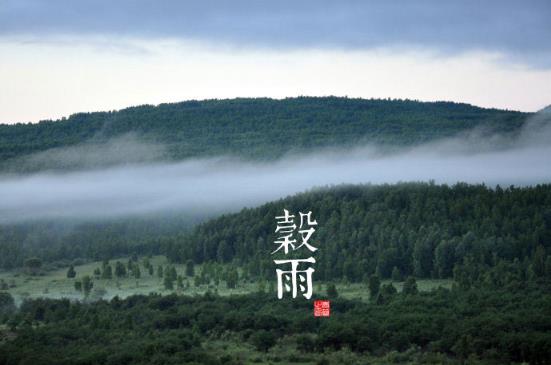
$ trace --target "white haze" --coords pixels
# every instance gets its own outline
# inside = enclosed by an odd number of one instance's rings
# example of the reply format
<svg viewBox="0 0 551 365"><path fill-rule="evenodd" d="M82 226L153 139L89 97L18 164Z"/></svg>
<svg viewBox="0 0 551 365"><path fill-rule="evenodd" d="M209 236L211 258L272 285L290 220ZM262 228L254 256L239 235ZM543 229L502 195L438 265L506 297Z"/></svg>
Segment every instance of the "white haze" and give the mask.
<svg viewBox="0 0 551 365"><path fill-rule="evenodd" d="M291 155L270 163L244 161L228 157L186 160L178 163L151 162L93 170L61 173L47 172L30 175L0 175L0 223L16 223L30 220L66 218L75 219L98 219L155 213L173 212L213 214L238 210L246 206L253 206L318 186L345 183L394 183L404 181L431 181L452 184L457 182L482 183L489 185L528 185L551 182L551 129L548 123L535 118L514 142L498 136L481 136L477 133L436 142L390 154L384 154L373 146L358 147L350 150L326 150L304 155Z"/></svg>

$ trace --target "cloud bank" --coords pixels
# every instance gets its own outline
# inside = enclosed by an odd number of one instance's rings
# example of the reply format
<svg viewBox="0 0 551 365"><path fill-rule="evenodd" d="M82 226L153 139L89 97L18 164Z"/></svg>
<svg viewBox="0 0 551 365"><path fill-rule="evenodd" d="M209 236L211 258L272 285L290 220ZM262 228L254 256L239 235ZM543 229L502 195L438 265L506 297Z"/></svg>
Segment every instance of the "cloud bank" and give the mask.
<svg viewBox="0 0 551 365"><path fill-rule="evenodd" d="M370 146L359 147L349 150L327 150L300 156L290 156L271 163L259 163L238 160L228 157L188 160L176 163L146 163L114 167L106 169L63 173L41 173L32 175L0 177L0 223L10 223L41 219L96 219L171 212L204 215L235 211L247 206L253 206L318 186L345 183L393 183L403 181L422 181L433 180L438 183L450 183L463 182L508 185L527 185L551 182L551 168L549 164L551 129L548 119L536 117L529 127L514 142L498 137L489 139L476 133L389 154Z"/></svg>
<svg viewBox="0 0 551 365"><path fill-rule="evenodd" d="M551 4L545 0L501 0L477 1L473 0L455 1L422 0L374 1L352 0L339 1L325 0L282 1L220 0L184 1L122 0L118 1L96 0L75 1L67 0L3 0L0 9L0 36L25 36L37 39L63 35L150 38L185 39L257 47L297 47L362 49L388 47L425 47L447 53L484 50L490 52L501 52L535 66L551 67L551 23Z"/></svg>

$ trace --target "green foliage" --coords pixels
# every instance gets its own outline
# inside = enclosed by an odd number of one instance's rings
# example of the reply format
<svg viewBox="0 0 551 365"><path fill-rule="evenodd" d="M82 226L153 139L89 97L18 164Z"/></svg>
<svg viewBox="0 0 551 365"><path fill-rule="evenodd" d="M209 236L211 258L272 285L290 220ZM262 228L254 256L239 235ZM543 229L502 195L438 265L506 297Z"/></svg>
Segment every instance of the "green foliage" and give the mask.
<svg viewBox="0 0 551 365"><path fill-rule="evenodd" d="M105 264L102 269L102 271L101 278L104 279L108 280L112 279L113 274L112 273L112 268L110 264Z"/></svg>
<svg viewBox="0 0 551 365"><path fill-rule="evenodd" d="M44 121L37 124L24 124L0 125L0 169L16 171L35 171L41 169L62 169L83 167L60 161L54 161L47 165L42 161L20 159L30 154L58 147L65 147L89 141L96 144L115 137L131 133L146 141L161 143L167 147L166 157L177 159L202 156L229 155L260 159L272 159L283 155L290 150L306 151L321 147L348 146L362 142L401 145L409 145L449 136L477 127L505 133L514 133L519 131L529 114L518 112L478 108L470 105L447 102L424 103L408 100L369 100L329 97L301 97L276 100L263 98L247 99L193 101L155 106L137 106L114 112L79 113L58 121Z"/></svg>
<svg viewBox="0 0 551 365"><path fill-rule="evenodd" d="M163 282L164 288L167 290L172 290L174 289L173 280L170 276L165 276Z"/></svg>
<svg viewBox="0 0 551 365"><path fill-rule="evenodd" d="M92 289L94 284L93 281L90 276L86 275L82 277L82 283L81 288L86 298L87 297L88 297Z"/></svg>
<svg viewBox="0 0 551 365"><path fill-rule="evenodd" d="M392 283L388 283L381 286L380 290L376 297L375 302L380 305L390 303L394 297L397 293L397 289L394 287Z"/></svg>
<svg viewBox="0 0 551 365"><path fill-rule="evenodd" d="M261 352L267 351L278 342L285 348L290 343L295 344L300 354L318 359L330 357L342 350L365 357L376 353L385 358L375 363L389 363L403 355L402 362L450 364L467 363L500 364L519 363L548 364L551 360L551 318L548 314L551 309L550 282L526 282L516 290L488 286L482 289L440 289L415 295L397 295L392 285L383 285L379 294L385 296L385 302L374 303L338 298L331 301L331 316L320 321L313 317L311 300L277 300L270 294L235 295L220 297L210 294L204 296L148 295L85 303L47 299L25 300L17 313L8 314L8 321L16 332L12 339L0 342L0 363L8 365L29 362L36 353L60 363L112 363L153 364L201 363L218 364L225 362L216 358L231 353L230 349L218 351L211 345L220 341L248 342Z"/></svg>
<svg viewBox="0 0 551 365"><path fill-rule="evenodd" d="M178 275L177 280L177 289L179 290L183 290L185 288L184 285L183 279L182 276Z"/></svg>
<svg viewBox="0 0 551 365"><path fill-rule="evenodd" d="M225 277L227 288L232 289L236 288L238 281L239 277L238 273L237 268L233 267L231 267L226 270Z"/></svg>
<svg viewBox="0 0 551 365"><path fill-rule="evenodd" d="M12 314L16 309L15 302L11 294L7 292L1 291L0 292L0 318L1 318L6 315Z"/></svg>
<svg viewBox="0 0 551 365"><path fill-rule="evenodd" d="M451 278L456 270L473 278L480 272L501 262L512 263L517 257L522 264L532 263L534 273L539 277L546 269L546 260L551 247L551 185L540 185L529 187L489 188L483 185L456 184L452 186L427 183L403 183L377 186L367 185L352 186L348 185L316 189L234 214L228 214L199 225L189 234L176 240L167 254L172 262L191 260L197 263L219 262L219 244L230 247L231 259L242 264L245 275L270 280L273 276L273 263L268 255L259 254L273 249L275 217L285 209L295 212L311 210L320 224L315 236L320 248L316 253L315 278L324 281L343 279L357 283L377 273L383 279L391 278L395 267L402 277L413 276L420 278Z"/></svg>
<svg viewBox="0 0 551 365"><path fill-rule="evenodd" d="M76 271L74 270L74 266L72 265L71 264L68 270L66 275L68 279L69 278L74 278L76 275Z"/></svg>
<svg viewBox="0 0 551 365"><path fill-rule="evenodd" d="M34 275L38 274L42 265L42 260L37 257L33 257L31 258L26 259L24 264L29 274Z"/></svg>
<svg viewBox="0 0 551 365"><path fill-rule="evenodd" d="M392 280L398 282L402 281L402 276L400 271L398 267L395 266L392 271L391 276Z"/></svg>
<svg viewBox="0 0 551 365"><path fill-rule="evenodd" d="M194 270L194 262L191 260L187 260L186 263L186 268L185 273L186 271L186 276L191 277L192 277L195 275Z"/></svg>
<svg viewBox="0 0 551 365"><path fill-rule="evenodd" d="M369 277L369 281L368 283L370 298L376 298L380 291L381 281L380 283L380 278L375 274L374 274Z"/></svg>
<svg viewBox="0 0 551 365"><path fill-rule="evenodd" d="M277 343L277 337L273 332L267 331L262 329L262 330L257 331L251 335L250 340L253 345L260 351L266 352L273 346Z"/></svg>
<svg viewBox="0 0 551 365"><path fill-rule="evenodd" d="M119 261L116 261L115 266L115 276L118 278L126 277L127 273L127 271L125 265Z"/></svg>
<svg viewBox="0 0 551 365"><path fill-rule="evenodd" d="M410 276L411 277L408 277L404 283L402 290L403 295L414 295L418 293L418 290L416 281L414 277Z"/></svg>
<svg viewBox="0 0 551 365"><path fill-rule="evenodd" d="M326 293L328 298L333 299L337 298L338 296L338 292L336 287L334 283L328 283L327 286Z"/></svg>
<svg viewBox="0 0 551 365"><path fill-rule="evenodd" d="M456 260L455 253L456 249L460 244L460 239L455 238L451 240L443 240L436 246L434 256L434 270L440 278L447 278L451 276L453 271L453 267Z"/></svg>

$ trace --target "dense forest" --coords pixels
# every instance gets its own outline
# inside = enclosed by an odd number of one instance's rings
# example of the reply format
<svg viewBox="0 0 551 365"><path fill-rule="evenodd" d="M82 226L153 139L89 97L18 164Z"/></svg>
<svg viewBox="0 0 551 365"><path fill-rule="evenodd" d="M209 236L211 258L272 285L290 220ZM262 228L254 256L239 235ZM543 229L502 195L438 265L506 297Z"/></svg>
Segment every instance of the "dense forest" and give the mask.
<svg viewBox="0 0 551 365"><path fill-rule="evenodd" d="M59 168L79 168L79 166L68 166L58 159L51 161L29 161L26 157L39 152L87 143L93 146L130 133L144 142L162 145L166 149L157 157L164 159L181 159L190 157L228 155L259 159L273 159L292 151L304 151L322 147L345 146L368 142L386 145L407 145L418 144L439 138L448 137L477 128L505 134L517 132L531 114L504 110L478 108L470 105L450 102L422 102L407 100L354 99L333 97L301 97L276 100L266 98L194 101L154 106L145 105L110 112L79 113L62 120L23 124L0 125L0 170L20 172Z"/></svg>
<svg viewBox="0 0 551 365"><path fill-rule="evenodd" d="M452 186L427 183L403 183L394 185L347 185L315 189L254 208L244 209L239 213L224 215L190 228L182 217L162 218L155 220L124 220L112 222L77 224L65 227L57 223L7 226L0 231L0 266L5 269L21 266L31 257L38 257L46 264L56 262L64 267L76 258L100 260L133 254L164 254L174 262L192 261L198 264L205 262L233 263L244 268L250 277L272 277L273 269L270 253L273 249L275 219L285 208L295 213L311 211L319 223L314 239L320 249L317 255L316 277L323 281L340 280L359 282L375 272L383 278L413 276L420 278L449 278L460 275L467 277L499 264L528 267L541 275L545 265L551 266L551 186L492 188L481 185L456 184Z"/></svg>
<svg viewBox="0 0 551 365"><path fill-rule="evenodd" d="M0 364L194 364L289 363L328 364L387 363L468 364L551 364L551 185L492 187L459 183L452 186L418 182L387 185L345 185L321 187L252 208L217 217L168 214L89 221L74 220L9 223L0 225L0 269L9 270L10 280L0 282ZM389 146L413 145L479 128L514 137L531 114L480 108L458 103L424 103L400 100L367 100L328 97L320 98L210 100L136 107L115 112L79 113L66 119L35 124L0 125L0 169L3 173L91 167L67 164L55 159L27 159L37 153L79 145L98 146L130 133L141 142L163 145L162 154L153 156L163 161L228 154L257 159L275 159L288 152L369 142ZM273 289L276 218L286 209L295 214L311 211L318 225L310 243L316 246L315 299L331 299L331 317L314 318L311 300L277 300ZM84 300L33 298L21 294L11 279L23 283L36 281L37 276L62 270L64 276L51 282L68 281ZM120 290L120 280L134 281L137 288L141 279L155 280L165 295L154 293L104 300L91 294L108 282ZM223 296L218 293L222 280L230 292L240 285L259 285L256 294ZM417 290L419 279L448 279L449 286L426 291ZM91 260L104 261L88 273L74 271L76 266ZM366 293L345 298L336 288L353 286ZM207 291L205 295L188 296L190 283ZM163 265L150 265L151 255L165 255ZM24 299L18 309L12 293ZM185 266L185 273L176 273L175 265ZM114 162L100 160L100 167Z"/></svg>
<svg viewBox="0 0 551 365"><path fill-rule="evenodd" d="M551 271L551 185L539 185L532 187L489 188L483 185L458 184L451 186L426 183L401 183L403 184L373 186L369 185L351 186L347 185L313 190L251 209L245 209L236 214L226 215L197 226L189 235L184 235L172 241L165 239L161 249L174 261L192 260L197 263L208 261L235 262L247 268L251 276L271 277L273 269L270 253L273 249L275 218L286 209L294 213L312 211L319 224L314 240L320 249L317 253L316 277L325 281L345 279L352 282L361 281L373 273L385 278L414 275L419 278L447 278L461 276L466 280L490 267L498 265L524 265L542 276L546 264Z"/></svg>
<svg viewBox="0 0 551 365"><path fill-rule="evenodd" d="M176 295L162 296L154 294L86 303L46 299L26 300L16 312L8 296L0 296L0 318L7 328L0 339L0 363L8 365L15 364L184 364L302 363L321 364L397 363L410 364L549 364L551 360L551 278L536 279L521 274L503 278L504 287L498 287L487 281L481 281L473 289L454 286L451 290L442 288L423 293L417 291L415 281L398 293L392 284L371 285L365 295L370 301L340 299L337 292L331 292L331 317L313 317L311 300L276 300L272 293L260 293L241 296L222 297L212 293L193 297ZM490 270L489 276L500 274Z"/></svg>

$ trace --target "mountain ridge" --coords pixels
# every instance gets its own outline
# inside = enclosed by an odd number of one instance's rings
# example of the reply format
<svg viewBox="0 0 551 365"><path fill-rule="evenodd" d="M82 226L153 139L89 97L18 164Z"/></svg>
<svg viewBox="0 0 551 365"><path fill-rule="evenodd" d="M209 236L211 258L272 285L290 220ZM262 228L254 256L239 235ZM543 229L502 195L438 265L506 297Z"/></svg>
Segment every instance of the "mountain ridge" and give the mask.
<svg viewBox="0 0 551 365"><path fill-rule="evenodd" d="M181 160L186 158L231 155L251 159L272 159L280 157L291 151L307 151L327 147L347 147L363 143L394 146L413 145L453 136L479 127L497 133L516 133L521 129L527 119L534 114L493 109L485 109L465 104L449 102L421 102L410 100L372 99L354 99L334 97L300 97L277 100L265 98L248 98L182 102L155 106L144 105L108 112L76 113L67 118L54 121L43 121L36 124L24 124L0 125L0 170L24 170L24 159L41 152L85 144L101 145L113 139L132 134L145 143L166 146L166 160ZM43 167L39 166L31 168L38 171Z"/></svg>

